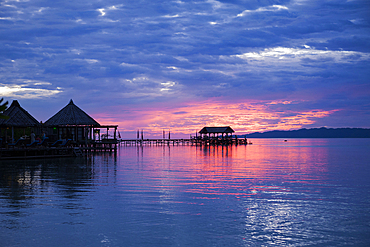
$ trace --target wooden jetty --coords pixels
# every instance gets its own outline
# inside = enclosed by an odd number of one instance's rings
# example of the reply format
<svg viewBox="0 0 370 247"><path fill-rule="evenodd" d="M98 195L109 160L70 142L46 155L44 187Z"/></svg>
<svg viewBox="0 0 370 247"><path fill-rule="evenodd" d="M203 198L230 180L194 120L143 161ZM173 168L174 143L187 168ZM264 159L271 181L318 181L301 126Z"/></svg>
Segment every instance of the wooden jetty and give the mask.
<svg viewBox="0 0 370 247"><path fill-rule="evenodd" d="M250 142L245 138L239 138L235 137L237 138L202 138L180 139L136 139L120 140L121 145L129 146L130 145L151 145L155 146L164 145L195 145L199 146L206 145L242 145L253 144Z"/></svg>
<svg viewBox="0 0 370 247"><path fill-rule="evenodd" d="M95 142L91 142L87 144L82 144L72 143L68 146L44 147L45 146L35 147L30 147L24 146L9 148L0 148L0 160L19 159L49 158L62 157L70 157L83 156L94 153L105 152L116 153L118 146L122 145L127 146L142 146L140 145L154 146L173 145L171 146L188 145L202 146L221 145L246 145L253 144L245 138L202 138L180 139L146 139L110 140Z"/></svg>
<svg viewBox="0 0 370 247"><path fill-rule="evenodd" d="M120 140L120 143L124 145L164 145L196 145L200 146L205 145L242 145L253 144L250 142L248 142L246 138L238 138L237 135L232 135L235 131L229 126L224 126L220 127L205 127L197 133L201 134L189 139L170 139L170 132L168 135L168 139L165 138L165 133L163 132L163 139L144 139L142 130L141 134L141 138L139 138L139 130L137 133L137 139Z"/></svg>

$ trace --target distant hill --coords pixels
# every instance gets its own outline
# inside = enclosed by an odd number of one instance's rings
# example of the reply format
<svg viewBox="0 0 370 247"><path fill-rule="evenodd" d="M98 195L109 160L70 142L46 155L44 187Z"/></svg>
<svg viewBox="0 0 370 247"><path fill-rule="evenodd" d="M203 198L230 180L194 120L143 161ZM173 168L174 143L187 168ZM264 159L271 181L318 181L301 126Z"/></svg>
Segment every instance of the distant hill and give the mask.
<svg viewBox="0 0 370 247"><path fill-rule="evenodd" d="M370 129L358 128L327 128L323 127L321 128L303 129L287 131L273 131L265 132L261 133L259 132L243 135L243 137L245 136L248 138L370 138Z"/></svg>

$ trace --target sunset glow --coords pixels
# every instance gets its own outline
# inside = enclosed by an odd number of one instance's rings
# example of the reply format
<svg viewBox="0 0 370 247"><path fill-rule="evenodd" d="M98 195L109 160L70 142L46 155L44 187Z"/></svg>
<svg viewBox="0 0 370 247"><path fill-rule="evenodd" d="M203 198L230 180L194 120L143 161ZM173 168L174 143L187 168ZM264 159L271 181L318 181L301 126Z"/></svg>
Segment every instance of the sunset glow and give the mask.
<svg viewBox="0 0 370 247"><path fill-rule="evenodd" d="M328 111L322 110L296 111L278 111L270 109L270 105L286 105L292 103L287 101L277 102L260 102L238 103L230 104L222 102L207 101L196 104L194 103L183 107L165 110L149 109L131 110L130 114L115 114L114 118L118 120L120 116L122 121L115 121L108 115L99 115L95 116L98 122L106 124L117 124L122 132L135 133L138 129L143 130L151 137L162 137L163 130L170 131L176 136L181 137L193 135L205 126L230 126L239 134L275 130L288 130L297 129L313 123L318 119L328 116L337 110ZM136 135L131 135L132 138Z"/></svg>

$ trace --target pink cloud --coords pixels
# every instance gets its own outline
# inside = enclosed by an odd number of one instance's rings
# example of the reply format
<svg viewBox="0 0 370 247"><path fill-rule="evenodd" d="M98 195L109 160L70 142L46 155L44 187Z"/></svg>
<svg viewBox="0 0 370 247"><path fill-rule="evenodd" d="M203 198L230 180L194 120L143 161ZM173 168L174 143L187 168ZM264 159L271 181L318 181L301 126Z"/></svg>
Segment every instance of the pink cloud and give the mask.
<svg viewBox="0 0 370 247"><path fill-rule="evenodd" d="M125 110L127 109L117 107L111 113L97 114L93 116L100 124L114 124L119 125L120 134L127 132L133 139L137 130L144 130L146 137L162 137L163 130L170 131L173 137L187 137L191 134L193 135L205 126L230 126L239 134L275 130L288 130L301 128L306 125L313 124L318 119L328 116L337 110L328 111L319 109L302 111L291 111L271 110L268 106L278 104L285 105L292 104L288 101L275 102L257 101L250 102L228 103L209 100L204 102L190 103L185 106L163 109L158 109L153 107Z"/></svg>

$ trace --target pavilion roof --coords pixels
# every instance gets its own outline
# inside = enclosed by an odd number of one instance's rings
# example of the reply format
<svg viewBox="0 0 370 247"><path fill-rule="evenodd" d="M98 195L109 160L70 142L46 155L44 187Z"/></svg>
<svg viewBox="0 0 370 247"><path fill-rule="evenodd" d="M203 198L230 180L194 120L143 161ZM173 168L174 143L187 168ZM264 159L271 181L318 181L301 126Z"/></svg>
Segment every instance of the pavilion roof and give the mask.
<svg viewBox="0 0 370 247"><path fill-rule="evenodd" d="M45 125L52 126L74 125L81 126L100 126L100 124L91 117L77 106L74 103L72 99L71 99L68 105L66 106L53 116L45 122Z"/></svg>
<svg viewBox="0 0 370 247"><path fill-rule="evenodd" d="M8 108L2 113L10 117L7 119L0 119L0 126L4 126L11 127L9 126L18 127L36 127L40 126L40 123L29 113L23 108L22 108L17 100L13 100L13 101L9 108Z"/></svg>
<svg viewBox="0 0 370 247"><path fill-rule="evenodd" d="M236 132L229 126L225 126L223 127L205 127L201 130L198 132L201 134L214 133L218 134L219 133L231 133Z"/></svg>

